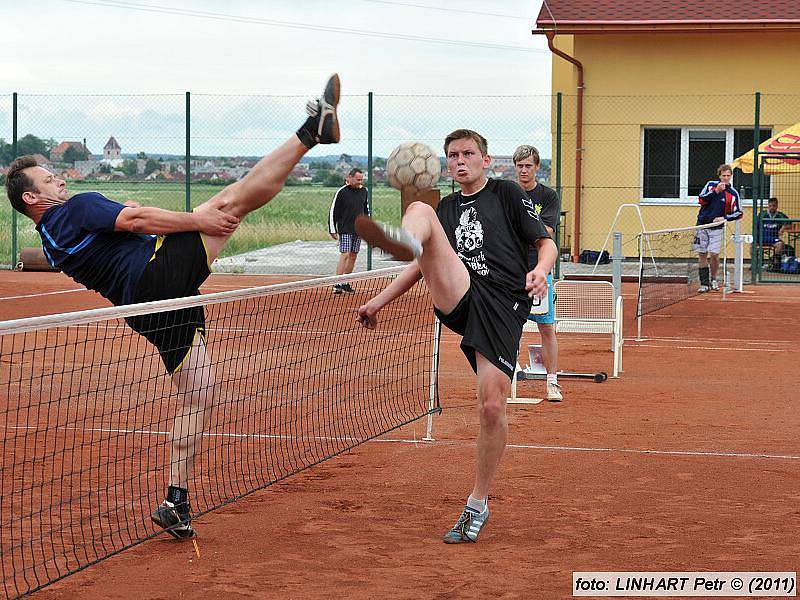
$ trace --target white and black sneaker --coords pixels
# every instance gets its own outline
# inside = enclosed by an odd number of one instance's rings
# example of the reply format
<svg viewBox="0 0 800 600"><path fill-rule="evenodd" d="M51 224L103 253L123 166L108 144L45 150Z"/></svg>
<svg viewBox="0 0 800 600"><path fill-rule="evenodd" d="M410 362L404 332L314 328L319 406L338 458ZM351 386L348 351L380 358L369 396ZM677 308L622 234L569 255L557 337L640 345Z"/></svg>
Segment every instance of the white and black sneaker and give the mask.
<svg viewBox="0 0 800 600"><path fill-rule="evenodd" d="M381 249L398 261L411 261L422 254L423 249L421 243L409 233L400 227L396 227L388 224L375 221L369 217L362 215L355 220L356 233L370 245Z"/></svg>
<svg viewBox="0 0 800 600"><path fill-rule="evenodd" d="M697 292L700 293L707 293L709 290L710 289L708 285L700 285L698 288Z"/></svg>
<svg viewBox="0 0 800 600"><path fill-rule="evenodd" d="M711 290L715 291L719 291L720 287L717 280L716 279L712 279L711 282Z"/></svg>
<svg viewBox="0 0 800 600"><path fill-rule="evenodd" d="M317 144L327 144L338 143L340 139L340 130L337 113L337 108L340 97L340 80L338 74L333 74L329 79L324 89L322 97L309 101L306 106L306 111L310 116L297 132L297 136L306 147L311 148Z"/></svg>
<svg viewBox="0 0 800 600"><path fill-rule="evenodd" d="M453 528L445 534L443 541L448 544L467 543L475 543L483 526L488 522L489 516L488 501L483 511L479 512L471 507L466 506Z"/></svg>

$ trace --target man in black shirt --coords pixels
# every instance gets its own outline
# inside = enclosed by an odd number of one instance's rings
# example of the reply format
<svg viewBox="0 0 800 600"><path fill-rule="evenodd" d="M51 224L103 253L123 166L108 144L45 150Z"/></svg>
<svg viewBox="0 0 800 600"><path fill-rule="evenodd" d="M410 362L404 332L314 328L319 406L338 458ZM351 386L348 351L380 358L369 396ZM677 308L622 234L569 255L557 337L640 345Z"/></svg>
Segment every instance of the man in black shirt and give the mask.
<svg viewBox="0 0 800 600"><path fill-rule="evenodd" d="M555 191L537 182L536 175L541 162L537 148L529 145L521 145L514 151L513 160L518 180L520 185L533 203L535 212L539 215L549 234L554 237L560 220L560 201ZM536 322L542 341L542 361L547 373L546 393L548 401L559 402L564 398L557 380L557 367L558 347L555 329L555 299L552 286L552 274L548 272L548 312L544 314L532 314L528 318ZM536 248L532 246L530 252L530 264L535 266L538 261L538 254Z"/></svg>
<svg viewBox="0 0 800 600"><path fill-rule="evenodd" d="M364 174L359 168L352 168L346 178L346 184L336 191L329 212L329 233L334 240L338 239L340 255L336 270L337 275L348 274L353 272L361 241L355 230L355 219L361 215L369 215L369 211L367 190L363 187ZM352 286L348 283L334 285L334 294L349 293L354 293Z"/></svg>
<svg viewBox="0 0 800 600"><path fill-rule="evenodd" d="M359 218L356 223L357 231L365 240L403 260L414 260L387 288L358 309L358 322L369 329L377 327L379 310L410 289L424 275L437 315L446 326L462 337L461 348L477 376L477 393L480 430L478 435L475 483L466 505L457 522L443 538L446 543L475 542L489 515L488 500L489 489L505 448L507 436L506 402L515 368L522 328L530 311L531 296L547 294L547 275L555 262L557 250L525 193L515 182L487 179L485 170L491 162L484 137L473 131L460 128L446 137L444 146L449 172L462 190L443 199L435 210L423 202L412 202L404 215L401 229L379 224L366 217ZM535 244L539 253L539 263L529 272L528 249Z"/></svg>

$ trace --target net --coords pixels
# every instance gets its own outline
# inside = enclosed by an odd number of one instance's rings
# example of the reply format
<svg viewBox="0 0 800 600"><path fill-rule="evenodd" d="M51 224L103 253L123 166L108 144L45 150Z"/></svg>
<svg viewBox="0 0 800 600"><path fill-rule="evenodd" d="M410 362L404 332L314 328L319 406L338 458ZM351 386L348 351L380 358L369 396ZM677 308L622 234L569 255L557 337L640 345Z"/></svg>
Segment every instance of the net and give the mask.
<svg viewBox="0 0 800 600"><path fill-rule="evenodd" d="M24 595L162 532L149 517L164 495L171 469L187 467L169 460L177 407L190 405L189 418L200 424L195 466L188 483L194 518L438 410L435 345L437 330L425 287L421 282L381 312L378 329L369 331L355 324L355 308L390 283L401 269L382 269L350 281L357 293L333 295L329 278L203 296L0 323L0 413L3 425L1 443L0 534L3 587L7 597ZM186 314L195 315L204 311L208 362L187 358L179 371L197 384L181 397L154 347L124 321L158 309L157 325L167 339L180 346Z"/></svg>
<svg viewBox="0 0 800 600"><path fill-rule="evenodd" d="M716 231L720 224L714 224L655 231L645 231L639 234L639 284L637 308L637 318L681 301L697 294L699 286L698 255L694 247L696 237L702 232ZM727 279L727 227L723 225L720 255L721 266L718 275L724 290Z"/></svg>

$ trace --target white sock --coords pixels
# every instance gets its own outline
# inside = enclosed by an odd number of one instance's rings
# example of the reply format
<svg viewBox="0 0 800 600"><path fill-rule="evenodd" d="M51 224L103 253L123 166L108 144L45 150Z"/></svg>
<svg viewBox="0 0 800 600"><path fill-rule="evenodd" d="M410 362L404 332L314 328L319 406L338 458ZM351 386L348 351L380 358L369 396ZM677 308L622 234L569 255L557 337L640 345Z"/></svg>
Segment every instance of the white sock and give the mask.
<svg viewBox="0 0 800 600"><path fill-rule="evenodd" d="M547 383L550 384L557 384L557 373L548 373L546 377L547 377Z"/></svg>
<svg viewBox="0 0 800 600"><path fill-rule="evenodd" d="M486 501L477 499L470 495L467 501L467 506L479 512L484 512L486 505Z"/></svg>

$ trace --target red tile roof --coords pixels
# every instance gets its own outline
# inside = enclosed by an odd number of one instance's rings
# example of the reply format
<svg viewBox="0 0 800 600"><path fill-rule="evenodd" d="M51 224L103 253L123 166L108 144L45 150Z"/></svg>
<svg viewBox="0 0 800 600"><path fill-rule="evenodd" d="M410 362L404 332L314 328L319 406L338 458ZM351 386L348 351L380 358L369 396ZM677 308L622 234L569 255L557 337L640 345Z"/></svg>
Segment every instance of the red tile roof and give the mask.
<svg viewBox="0 0 800 600"><path fill-rule="evenodd" d="M792 24L800 23L800 2L796 0L760 0L753 2L732 2L728 0L544 0L537 21L537 27L550 28L555 25L636 25L661 23L670 24L754 24L759 23Z"/></svg>

